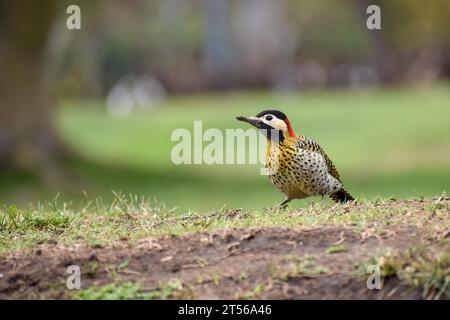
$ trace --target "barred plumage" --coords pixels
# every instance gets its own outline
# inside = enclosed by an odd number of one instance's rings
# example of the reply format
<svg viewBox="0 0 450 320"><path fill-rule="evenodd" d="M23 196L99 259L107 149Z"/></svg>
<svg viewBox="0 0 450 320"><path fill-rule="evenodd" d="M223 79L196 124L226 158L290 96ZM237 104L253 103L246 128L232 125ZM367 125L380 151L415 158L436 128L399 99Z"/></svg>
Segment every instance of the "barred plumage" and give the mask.
<svg viewBox="0 0 450 320"><path fill-rule="evenodd" d="M332 162L320 146L314 141L308 138L301 136L296 136L287 117L282 112L275 110L267 110L260 113L255 117L238 117L239 120L248 122L262 131L268 139L266 159L266 166L270 172L269 177L273 184L286 196L286 200L281 203L285 206L291 199L301 199L310 196L318 195L323 196L330 196L335 202L342 202L353 201L354 199L344 188L340 177L335 167Z"/></svg>

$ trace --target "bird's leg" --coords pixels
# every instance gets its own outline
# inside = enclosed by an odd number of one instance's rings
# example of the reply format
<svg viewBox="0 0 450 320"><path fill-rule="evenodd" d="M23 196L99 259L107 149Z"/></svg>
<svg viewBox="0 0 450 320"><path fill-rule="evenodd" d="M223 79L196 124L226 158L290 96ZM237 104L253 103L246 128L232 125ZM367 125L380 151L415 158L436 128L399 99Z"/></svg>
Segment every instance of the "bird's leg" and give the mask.
<svg viewBox="0 0 450 320"><path fill-rule="evenodd" d="M286 198L285 200L281 202L278 206L279 209L285 209L290 201L293 199L290 198Z"/></svg>
<svg viewBox="0 0 450 320"><path fill-rule="evenodd" d="M289 199L287 198L279 204L272 208L264 208L264 210L269 212L273 211L277 211L281 209L286 209L287 205L292 199Z"/></svg>

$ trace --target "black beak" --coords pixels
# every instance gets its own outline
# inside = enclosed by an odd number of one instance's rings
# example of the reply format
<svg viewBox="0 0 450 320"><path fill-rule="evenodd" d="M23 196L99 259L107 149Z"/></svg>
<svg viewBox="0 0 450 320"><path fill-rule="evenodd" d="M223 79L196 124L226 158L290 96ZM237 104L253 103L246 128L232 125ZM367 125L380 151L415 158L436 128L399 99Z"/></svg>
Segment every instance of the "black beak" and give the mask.
<svg viewBox="0 0 450 320"><path fill-rule="evenodd" d="M236 119L240 121L243 121L248 123L256 127L257 128L261 128L261 124L264 123L260 119L256 117L238 116Z"/></svg>

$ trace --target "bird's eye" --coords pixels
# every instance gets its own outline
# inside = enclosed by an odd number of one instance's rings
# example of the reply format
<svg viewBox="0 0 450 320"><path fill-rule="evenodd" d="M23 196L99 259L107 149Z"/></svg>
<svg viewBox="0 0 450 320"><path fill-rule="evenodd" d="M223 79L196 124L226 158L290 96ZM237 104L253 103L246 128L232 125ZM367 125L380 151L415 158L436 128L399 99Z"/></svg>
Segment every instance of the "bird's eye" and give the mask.
<svg viewBox="0 0 450 320"><path fill-rule="evenodd" d="M270 115L269 115L264 118L268 121L270 121L274 118Z"/></svg>

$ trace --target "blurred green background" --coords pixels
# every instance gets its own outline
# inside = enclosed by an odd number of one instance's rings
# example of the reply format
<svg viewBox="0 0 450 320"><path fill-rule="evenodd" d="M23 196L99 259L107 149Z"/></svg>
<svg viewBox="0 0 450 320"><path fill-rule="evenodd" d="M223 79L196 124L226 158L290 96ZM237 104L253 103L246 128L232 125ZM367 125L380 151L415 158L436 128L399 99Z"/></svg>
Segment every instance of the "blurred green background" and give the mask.
<svg viewBox="0 0 450 320"><path fill-rule="evenodd" d="M349 191L359 198L436 196L450 187L450 2L443 0L425 2L396 0L390 1L235 1L215 0L193 1L95 1L70 1L81 8L82 30L67 30L66 25L68 3L48 0L35 4L0 0L0 62L4 74L0 83L0 203L26 205L30 202L49 200L59 193L62 199L77 202L89 198L102 197L106 202L113 197L112 190L155 198L182 211L191 209L203 211L229 207L260 208L272 206L283 197L259 171L261 165L174 165L169 157L175 143L169 139L174 129L185 128L192 131L194 119L203 121L203 128L248 128L234 119L238 115L253 115L264 109L276 107L288 115L296 131L319 142L338 168ZM366 7L376 3L381 7L382 30L366 29ZM303 206L317 198L294 202L292 206Z"/></svg>

